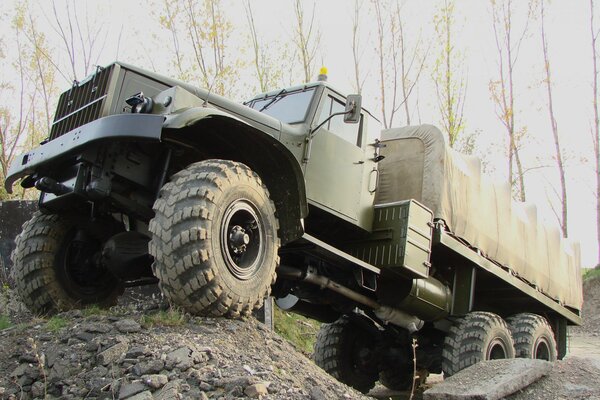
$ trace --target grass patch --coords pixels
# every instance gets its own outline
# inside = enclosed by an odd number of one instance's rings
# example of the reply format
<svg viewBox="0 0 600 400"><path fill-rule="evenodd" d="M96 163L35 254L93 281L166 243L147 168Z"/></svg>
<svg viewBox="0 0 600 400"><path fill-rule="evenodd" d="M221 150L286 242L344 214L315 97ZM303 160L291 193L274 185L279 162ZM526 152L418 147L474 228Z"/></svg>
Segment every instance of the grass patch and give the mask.
<svg viewBox="0 0 600 400"><path fill-rule="evenodd" d="M587 269L583 274L583 280L587 280L600 277L600 268L596 267L597 268Z"/></svg>
<svg viewBox="0 0 600 400"><path fill-rule="evenodd" d="M108 313L107 309L101 307L97 305L91 305L81 310L84 317L87 317L95 315L104 315Z"/></svg>
<svg viewBox="0 0 600 400"><path fill-rule="evenodd" d="M175 308L171 308L165 311L160 311L156 313L144 315L141 319L140 322L141 325L146 328L154 326L179 326L184 325L187 321L185 314L180 310Z"/></svg>
<svg viewBox="0 0 600 400"><path fill-rule="evenodd" d="M52 316L46 323L46 328L50 331L55 333L59 331L67 325L67 320L61 317L57 316Z"/></svg>
<svg viewBox="0 0 600 400"><path fill-rule="evenodd" d="M12 326L12 324L8 316L0 314L0 330L6 329Z"/></svg>
<svg viewBox="0 0 600 400"><path fill-rule="evenodd" d="M314 345L320 326L319 322L294 313L287 312L275 307L274 318L275 331L281 336L291 342L298 350L307 355L312 354Z"/></svg>

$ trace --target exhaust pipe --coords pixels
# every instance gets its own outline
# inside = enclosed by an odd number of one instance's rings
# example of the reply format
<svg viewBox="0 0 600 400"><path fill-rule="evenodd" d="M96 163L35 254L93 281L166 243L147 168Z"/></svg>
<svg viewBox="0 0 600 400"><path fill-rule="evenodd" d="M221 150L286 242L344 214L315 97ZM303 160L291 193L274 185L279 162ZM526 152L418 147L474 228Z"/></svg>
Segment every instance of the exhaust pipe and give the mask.
<svg viewBox="0 0 600 400"><path fill-rule="evenodd" d="M329 289L343 296L368 307L374 310L376 316L381 319L403 328L409 331L409 333L414 333L423 327L424 321L401 310L391 307L382 305L369 297L363 295L325 277L309 271L304 272L298 269L286 266L280 266L277 271L278 276L287 279L301 281L313 284L323 289Z"/></svg>

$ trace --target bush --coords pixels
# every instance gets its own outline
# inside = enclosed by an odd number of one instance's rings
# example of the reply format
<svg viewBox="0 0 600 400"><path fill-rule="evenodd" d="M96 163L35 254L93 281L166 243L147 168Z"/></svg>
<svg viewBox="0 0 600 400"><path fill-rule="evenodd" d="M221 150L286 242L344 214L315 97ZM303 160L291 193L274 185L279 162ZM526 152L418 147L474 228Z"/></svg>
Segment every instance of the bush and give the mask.
<svg viewBox="0 0 600 400"><path fill-rule="evenodd" d="M287 312L275 307L274 310L274 320L275 330L278 334L292 343L296 349L306 355L311 355L313 351L313 347L320 327L320 323L314 320L293 313Z"/></svg>

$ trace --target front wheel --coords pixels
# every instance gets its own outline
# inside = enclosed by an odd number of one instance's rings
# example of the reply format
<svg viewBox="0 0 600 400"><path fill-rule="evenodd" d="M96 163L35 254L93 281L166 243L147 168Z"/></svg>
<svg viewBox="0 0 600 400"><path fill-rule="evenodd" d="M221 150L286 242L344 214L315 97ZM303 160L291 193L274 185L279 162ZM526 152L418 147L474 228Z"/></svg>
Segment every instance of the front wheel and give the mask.
<svg viewBox="0 0 600 400"><path fill-rule="evenodd" d="M123 284L100 263L101 252L104 241L122 228L116 221L110 219L102 220L91 220L78 215L45 215L38 212L23 227L23 231L17 238L14 252L12 273L17 291L25 304L35 314L50 314L91 304L98 304L102 306L114 305L118 296L123 292Z"/></svg>
<svg viewBox="0 0 600 400"><path fill-rule="evenodd" d="M279 261L278 221L275 215L275 208L265 187L258 176L244 164L222 160L209 160L192 164L172 177L163 187L154 205L155 216L149 226L152 236L149 249L154 258L153 271L160 282L161 290L171 303L197 315L238 317L249 315L253 310L261 307L275 280L275 271Z"/></svg>

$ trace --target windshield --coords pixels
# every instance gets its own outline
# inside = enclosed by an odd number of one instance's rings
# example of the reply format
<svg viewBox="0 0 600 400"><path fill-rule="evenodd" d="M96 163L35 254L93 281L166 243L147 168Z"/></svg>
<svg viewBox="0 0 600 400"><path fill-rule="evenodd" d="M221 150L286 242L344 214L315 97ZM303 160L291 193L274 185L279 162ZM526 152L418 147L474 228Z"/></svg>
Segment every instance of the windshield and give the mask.
<svg viewBox="0 0 600 400"><path fill-rule="evenodd" d="M263 113L273 117L285 123L292 124L304 122L314 93L314 87L308 90L291 92L289 93L282 91L275 95L266 98L255 100L250 104L250 107Z"/></svg>

